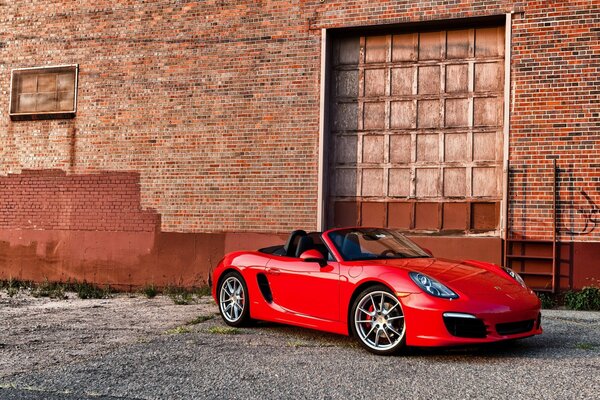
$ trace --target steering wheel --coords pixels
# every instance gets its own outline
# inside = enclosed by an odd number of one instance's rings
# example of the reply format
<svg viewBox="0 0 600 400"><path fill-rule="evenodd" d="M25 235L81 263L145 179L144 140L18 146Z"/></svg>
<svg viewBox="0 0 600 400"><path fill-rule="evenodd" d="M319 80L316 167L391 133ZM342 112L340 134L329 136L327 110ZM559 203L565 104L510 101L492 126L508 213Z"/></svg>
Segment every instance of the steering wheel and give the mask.
<svg viewBox="0 0 600 400"><path fill-rule="evenodd" d="M387 256L388 254L391 255L399 255L399 253L397 253L391 249L387 249L380 253L380 256Z"/></svg>

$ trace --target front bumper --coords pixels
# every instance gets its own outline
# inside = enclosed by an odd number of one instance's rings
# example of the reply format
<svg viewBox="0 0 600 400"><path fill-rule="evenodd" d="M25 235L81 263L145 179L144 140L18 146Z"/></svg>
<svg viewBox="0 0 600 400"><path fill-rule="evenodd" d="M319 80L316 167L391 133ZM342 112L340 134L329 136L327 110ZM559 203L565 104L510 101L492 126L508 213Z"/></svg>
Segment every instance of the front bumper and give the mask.
<svg viewBox="0 0 600 400"><path fill-rule="evenodd" d="M438 299L423 293L417 293L401 298L406 324L406 344L410 346L455 346L490 343L506 340L524 338L542 333L539 301L534 296L517 302L508 302L502 305L487 303L483 301L458 299L454 300Z"/></svg>

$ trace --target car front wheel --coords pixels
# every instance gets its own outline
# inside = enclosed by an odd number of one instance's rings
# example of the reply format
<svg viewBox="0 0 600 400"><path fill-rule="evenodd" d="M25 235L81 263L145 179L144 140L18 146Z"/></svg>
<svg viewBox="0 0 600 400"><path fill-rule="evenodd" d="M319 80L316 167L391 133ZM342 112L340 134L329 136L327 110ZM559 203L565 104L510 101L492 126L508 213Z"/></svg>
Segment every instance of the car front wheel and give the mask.
<svg viewBox="0 0 600 400"><path fill-rule="evenodd" d="M404 347L406 328L404 315L401 303L395 295L386 287L382 285L378 285L367 288L358 295L352 307L351 322L352 332L362 346L373 353L381 355L389 355L397 353Z"/></svg>
<svg viewBox="0 0 600 400"><path fill-rule="evenodd" d="M228 325L236 327L246 325L250 322L249 311L249 303L247 287L243 278L238 272L233 271L227 273L221 280L218 289L219 309L224 322Z"/></svg>

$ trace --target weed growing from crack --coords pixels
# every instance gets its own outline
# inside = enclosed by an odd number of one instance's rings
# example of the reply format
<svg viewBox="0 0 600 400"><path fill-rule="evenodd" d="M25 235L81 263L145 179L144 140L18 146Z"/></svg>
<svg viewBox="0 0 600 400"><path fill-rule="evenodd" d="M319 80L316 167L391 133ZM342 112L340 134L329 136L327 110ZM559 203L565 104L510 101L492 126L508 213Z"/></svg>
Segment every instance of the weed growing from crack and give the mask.
<svg viewBox="0 0 600 400"><path fill-rule="evenodd" d="M170 335L177 334L184 334L189 333L192 331L190 329L184 326L181 326L165 331L166 334L172 334Z"/></svg>
<svg viewBox="0 0 600 400"><path fill-rule="evenodd" d="M233 335L241 333L241 332L238 328L232 327L214 326L207 329L208 333L215 334Z"/></svg>
<svg viewBox="0 0 600 400"><path fill-rule="evenodd" d="M186 322L186 325L196 325L212 319L214 318L214 315L201 315L190 321Z"/></svg>

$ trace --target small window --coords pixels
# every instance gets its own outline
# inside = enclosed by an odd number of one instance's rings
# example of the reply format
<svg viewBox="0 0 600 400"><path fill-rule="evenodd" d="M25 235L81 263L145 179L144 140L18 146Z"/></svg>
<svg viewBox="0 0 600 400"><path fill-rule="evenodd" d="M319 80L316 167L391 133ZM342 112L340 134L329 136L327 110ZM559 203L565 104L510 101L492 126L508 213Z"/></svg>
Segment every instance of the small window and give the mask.
<svg viewBox="0 0 600 400"><path fill-rule="evenodd" d="M11 88L10 115L12 120L66 118L73 118L76 112L78 65L63 66L17 69L12 71Z"/></svg>

